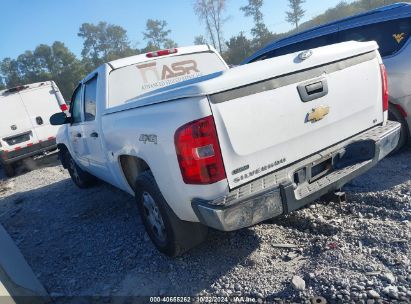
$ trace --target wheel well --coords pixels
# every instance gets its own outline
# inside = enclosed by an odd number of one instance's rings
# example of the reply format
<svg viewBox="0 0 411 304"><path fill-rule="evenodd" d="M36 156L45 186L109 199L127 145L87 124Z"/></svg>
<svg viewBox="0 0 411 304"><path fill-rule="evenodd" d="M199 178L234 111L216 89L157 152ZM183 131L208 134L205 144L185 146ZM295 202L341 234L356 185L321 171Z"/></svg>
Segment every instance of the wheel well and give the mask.
<svg viewBox="0 0 411 304"><path fill-rule="evenodd" d="M133 190L134 188L134 184L136 180L137 176L138 176L143 172L150 170L150 168L146 162L142 159L135 156L125 155L123 155L119 157L119 161L121 166L122 171L128 183Z"/></svg>
<svg viewBox="0 0 411 304"><path fill-rule="evenodd" d="M57 144L57 147L59 151L59 157L61 164L62 162L63 168L67 169L67 166L65 154L68 149L64 144Z"/></svg>
<svg viewBox="0 0 411 304"><path fill-rule="evenodd" d="M405 134L404 144L410 144L411 146L411 135L408 123L406 117L407 113L404 110L401 105L398 105L391 102L389 102L389 119L391 118L390 117L396 121L400 122L402 126L401 127L401 132ZM402 134L401 137L403 137Z"/></svg>

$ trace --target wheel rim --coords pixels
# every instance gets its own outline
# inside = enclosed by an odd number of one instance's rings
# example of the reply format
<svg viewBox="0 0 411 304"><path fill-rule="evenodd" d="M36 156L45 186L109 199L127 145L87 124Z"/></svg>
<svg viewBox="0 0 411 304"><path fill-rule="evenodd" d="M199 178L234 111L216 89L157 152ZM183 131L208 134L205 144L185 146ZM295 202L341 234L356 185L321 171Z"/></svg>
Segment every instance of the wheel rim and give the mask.
<svg viewBox="0 0 411 304"><path fill-rule="evenodd" d="M74 161L71 157L70 160L69 165L72 175L76 182L79 182L80 180L80 179L76 165L74 162Z"/></svg>
<svg viewBox="0 0 411 304"><path fill-rule="evenodd" d="M149 225L151 230L155 236L160 242L164 242L166 239L166 233L164 223L158 207L151 195L147 192L143 192L143 197L142 195L145 216Z"/></svg>

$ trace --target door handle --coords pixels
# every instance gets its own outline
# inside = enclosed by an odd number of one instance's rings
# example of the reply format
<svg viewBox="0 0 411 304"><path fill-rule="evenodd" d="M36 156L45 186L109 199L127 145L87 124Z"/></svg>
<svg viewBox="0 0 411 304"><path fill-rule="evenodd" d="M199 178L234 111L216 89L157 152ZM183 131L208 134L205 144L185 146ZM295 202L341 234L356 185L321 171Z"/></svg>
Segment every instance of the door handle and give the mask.
<svg viewBox="0 0 411 304"><path fill-rule="evenodd" d="M75 136L75 137L80 138L82 137L81 133L77 133Z"/></svg>
<svg viewBox="0 0 411 304"><path fill-rule="evenodd" d="M37 116L39 117L36 117L36 122L38 125L42 125L43 124L43 120L41 116Z"/></svg>
<svg viewBox="0 0 411 304"><path fill-rule="evenodd" d="M98 137L98 133L96 132L92 132L90 135L90 137L97 138Z"/></svg>

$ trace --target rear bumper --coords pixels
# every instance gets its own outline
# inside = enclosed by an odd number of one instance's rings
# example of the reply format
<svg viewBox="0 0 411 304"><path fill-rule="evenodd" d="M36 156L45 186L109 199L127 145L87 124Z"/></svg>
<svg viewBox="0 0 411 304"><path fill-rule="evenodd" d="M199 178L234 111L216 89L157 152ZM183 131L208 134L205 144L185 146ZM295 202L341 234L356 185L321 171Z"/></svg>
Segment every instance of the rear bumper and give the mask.
<svg viewBox="0 0 411 304"><path fill-rule="evenodd" d="M0 164L10 164L18 161L25 158L43 153L52 150L57 149L56 138L49 140L45 141L29 146L23 147L17 150L7 151L0 151Z"/></svg>
<svg viewBox="0 0 411 304"><path fill-rule="evenodd" d="M224 231L231 231L250 226L263 221L280 215L289 213L306 205L325 194L338 189L348 182L371 168L380 160L390 153L397 145L400 134L400 124L390 121L385 125L372 128L338 144L309 157L233 190L223 197L210 201L199 199L192 199L192 207L201 223L213 228ZM311 168L317 164L331 158L335 169L322 177L310 182L306 181L297 184L294 175L302 170L311 172Z"/></svg>

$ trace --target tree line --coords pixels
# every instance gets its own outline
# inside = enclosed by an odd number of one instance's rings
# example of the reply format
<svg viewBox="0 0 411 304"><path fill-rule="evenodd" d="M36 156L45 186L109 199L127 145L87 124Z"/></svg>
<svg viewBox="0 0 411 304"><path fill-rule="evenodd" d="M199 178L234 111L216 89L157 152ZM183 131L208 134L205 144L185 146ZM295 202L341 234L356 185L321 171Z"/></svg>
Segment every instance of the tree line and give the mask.
<svg viewBox="0 0 411 304"><path fill-rule="evenodd" d="M80 60L62 41L56 41L51 45L41 44L33 50L26 51L15 58L5 58L0 61L0 89L36 82L51 80L55 80L66 100L70 98L71 94L79 80L102 63L125 57L162 49L177 47L177 43L170 38L171 32L165 20L148 19L143 34L143 38L146 42L146 47L139 49L132 46L125 29L120 26L103 22L97 24L83 23L80 27L77 35L84 40ZM245 6L240 7L241 13L247 18L252 18L253 26L248 33L241 32L227 39L224 39L224 24L228 21L227 8L227 0L194 0L193 11L204 26L206 35L201 35L194 37L193 44L211 44L220 52L229 64L238 64L245 58L268 43L282 38L299 31L378 7L396 2L395 0L360 0L349 3L342 1L336 6L304 23L300 23L305 14L305 0L287 0L289 8L285 13L285 21L293 25L293 29L285 33L276 33L269 30L266 25L262 11L264 0L248 0Z"/></svg>

